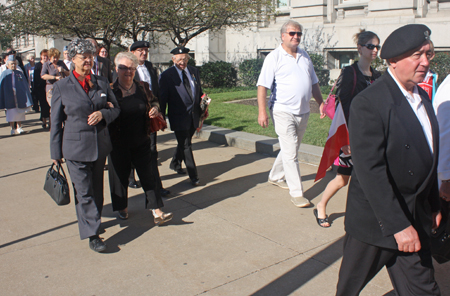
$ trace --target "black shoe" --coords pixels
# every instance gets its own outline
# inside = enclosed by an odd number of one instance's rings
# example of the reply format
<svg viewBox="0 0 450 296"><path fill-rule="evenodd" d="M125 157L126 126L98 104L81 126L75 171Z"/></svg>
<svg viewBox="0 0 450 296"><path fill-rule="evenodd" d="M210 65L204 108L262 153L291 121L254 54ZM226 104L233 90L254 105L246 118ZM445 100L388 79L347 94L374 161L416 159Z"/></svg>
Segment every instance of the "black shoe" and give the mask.
<svg viewBox="0 0 450 296"><path fill-rule="evenodd" d="M135 188L133 189L140 188L141 188L141 184L140 181L130 181L128 185L131 188Z"/></svg>
<svg viewBox="0 0 450 296"><path fill-rule="evenodd" d="M191 179L191 184L194 186L198 186L200 183L198 178L194 178L196 179Z"/></svg>
<svg viewBox="0 0 450 296"><path fill-rule="evenodd" d="M166 189L162 188L160 190L160 195L163 197L165 197L170 194L170 191Z"/></svg>
<svg viewBox="0 0 450 296"><path fill-rule="evenodd" d="M178 173L176 174L185 175L186 173L186 171L184 169L180 168L179 169L175 169L175 171Z"/></svg>
<svg viewBox="0 0 450 296"><path fill-rule="evenodd" d="M104 170L108 170L108 164L105 164L104 166Z"/></svg>
<svg viewBox="0 0 450 296"><path fill-rule="evenodd" d="M118 218L122 220L127 220L128 218L128 212L124 211L118 211Z"/></svg>
<svg viewBox="0 0 450 296"><path fill-rule="evenodd" d="M106 250L106 245L102 240L100 237L97 236L93 238L90 238L89 246L93 251L98 252L102 252Z"/></svg>

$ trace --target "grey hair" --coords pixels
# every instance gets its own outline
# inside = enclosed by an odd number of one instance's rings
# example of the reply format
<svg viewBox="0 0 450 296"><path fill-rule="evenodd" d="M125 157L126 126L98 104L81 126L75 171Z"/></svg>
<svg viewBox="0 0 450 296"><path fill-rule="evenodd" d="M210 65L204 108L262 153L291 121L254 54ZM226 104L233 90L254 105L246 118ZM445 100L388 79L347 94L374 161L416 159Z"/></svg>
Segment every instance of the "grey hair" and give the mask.
<svg viewBox="0 0 450 296"><path fill-rule="evenodd" d="M94 54L95 52L95 48L94 46L89 40L76 38L70 42L67 49L69 57L73 59L77 54L83 54L87 53Z"/></svg>
<svg viewBox="0 0 450 296"><path fill-rule="evenodd" d="M35 55L31 53L26 56L26 60L28 60L28 62L31 58L35 58Z"/></svg>
<svg viewBox="0 0 450 296"><path fill-rule="evenodd" d="M118 52L120 53L116 54L114 61L115 65L118 66L120 60L125 58L133 62L133 63L136 68L139 64L138 58L132 53L130 52Z"/></svg>
<svg viewBox="0 0 450 296"><path fill-rule="evenodd" d="M290 20L288 21L282 25L280 32L280 34L282 34L287 32L287 27L291 27L300 28L301 31L303 31L303 26L297 22L292 20Z"/></svg>

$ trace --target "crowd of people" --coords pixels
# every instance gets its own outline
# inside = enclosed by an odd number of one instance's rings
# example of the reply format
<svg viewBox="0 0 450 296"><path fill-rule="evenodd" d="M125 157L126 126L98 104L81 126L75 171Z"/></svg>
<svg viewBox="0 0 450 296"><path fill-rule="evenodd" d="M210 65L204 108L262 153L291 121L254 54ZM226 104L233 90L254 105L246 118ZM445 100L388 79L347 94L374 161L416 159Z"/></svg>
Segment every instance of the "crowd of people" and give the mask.
<svg viewBox="0 0 450 296"><path fill-rule="evenodd" d="M340 189L349 183L345 220L344 251L340 269L336 295L358 295L368 282L386 265L396 295L440 295L440 290L435 280L431 252L431 235L441 223L442 213L448 211L450 196L450 162L449 157L450 127L448 87L450 83L450 75L435 93L436 75L429 70L430 62L434 56L434 47L430 39L431 31L426 25L412 24L398 28L390 34L381 46L381 39L373 32L363 30L354 36L359 55L358 61L342 70L337 82L337 101L336 108L342 110L348 127L349 145L341 146L336 177L328 183L321 199L313 213L319 226L326 228L332 226L325 211L328 201ZM266 98L267 88L271 90L269 106L273 123L280 142L280 152L268 177L268 182L289 191L293 204L298 207L306 207L311 204L303 195L297 155L309 115L309 100L312 95L319 105L322 119L324 117L322 98L316 94L318 81L308 54L299 47L303 29L299 22L289 21L281 27L282 44L266 57L258 82L259 124L264 128L270 123L266 111ZM380 51L388 66L387 72L382 75L370 66Z"/></svg>
<svg viewBox="0 0 450 296"><path fill-rule="evenodd" d="M448 115L450 75L436 92L436 75L428 69L434 53L430 30L426 25L412 24L395 29L383 43L375 32L362 30L353 37L360 57L351 65L343 68L337 82L337 108L341 108L348 126L350 145L340 147L337 175L326 186L321 200L312 211L319 226L325 228L332 227L325 210L328 202L339 189L349 184L346 213L344 251L337 288L337 295L358 295L367 283L386 265L397 295L440 295L440 290L434 278L430 247L430 233L441 224L441 210L450 200L450 171L449 166L450 120ZM55 48L41 51L39 63L31 53L26 66L12 48L4 56L5 65L0 76L0 109L6 109L6 117L11 126L11 135L23 133L21 122L32 108L41 113L42 127L49 125L51 158L56 165L65 161L74 187L76 211L81 239L89 239L89 247L96 252L106 251L106 245L99 236L104 196L103 180L104 168L108 169L112 205L119 219L128 219L128 187L142 187L145 194L145 205L157 225L169 222L174 214L161 211L164 205L162 198L170 193L162 184L158 168L157 133L155 122L167 116L178 143L169 167L179 174L188 174L191 185L198 186L200 182L192 150L192 137L200 124L202 88L198 69L189 65L189 48L177 47L171 51L173 64L158 77L156 69L148 59L149 42L135 41L126 52L120 52L114 58L114 69L105 47L99 47L95 39L74 39L63 50L64 60L60 61L60 52ZM268 176L268 182L289 191L292 203L300 209L312 204L304 196L298 157L298 151L309 120L311 95L318 104L321 118L325 117L318 79L308 53L299 47L304 28L298 23L290 20L281 27L281 44L266 57L257 83L258 123L264 128L269 125L266 102L267 90L271 90L268 108L280 143L280 151ZM371 66L379 53L389 66L383 75ZM135 181L135 171L141 182Z"/></svg>

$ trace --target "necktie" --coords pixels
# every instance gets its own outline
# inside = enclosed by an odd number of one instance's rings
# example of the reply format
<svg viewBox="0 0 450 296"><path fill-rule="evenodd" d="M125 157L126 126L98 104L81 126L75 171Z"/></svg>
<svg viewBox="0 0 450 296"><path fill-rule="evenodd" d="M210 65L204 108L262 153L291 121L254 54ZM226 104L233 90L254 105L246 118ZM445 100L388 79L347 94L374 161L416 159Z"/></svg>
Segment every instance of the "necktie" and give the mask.
<svg viewBox="0 0 450 296"><path fill-rule="evenodd" d="M184 70L182 71L183 83L190 97L192 98L192 92L190 83L185 71Z"/></svg>

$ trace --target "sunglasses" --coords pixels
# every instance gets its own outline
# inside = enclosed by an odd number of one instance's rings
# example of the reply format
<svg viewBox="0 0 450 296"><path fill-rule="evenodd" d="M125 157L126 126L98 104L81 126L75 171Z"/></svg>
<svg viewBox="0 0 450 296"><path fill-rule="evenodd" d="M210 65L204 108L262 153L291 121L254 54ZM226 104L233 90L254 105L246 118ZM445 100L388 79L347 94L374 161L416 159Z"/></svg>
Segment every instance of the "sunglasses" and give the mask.
<svg viewBox="0 0 450 296"><path fill-rule="evenodd" d="M374 50L372 49L377 48L377 50L380 50L381 46L380 45L366 44L362 44L364 45L360 45L366 47L370 50Z"/></svg>
<svg viewBox="0 0 450 296"><path fill-rule="evenodd" d="M291 32L286 32L290 35L288 36L294 37L297 33L297 36L301 37L302 36L302 32L297 32L293 31Z"/></svg>
<svg viewBox="0 0 450 296"><path fill-rule="evenodd" d="M125 71L132 71L132 72L136 71L137 68L135 67L128 67L124 65L120 65L119 64L118 69Z"/></svg>

